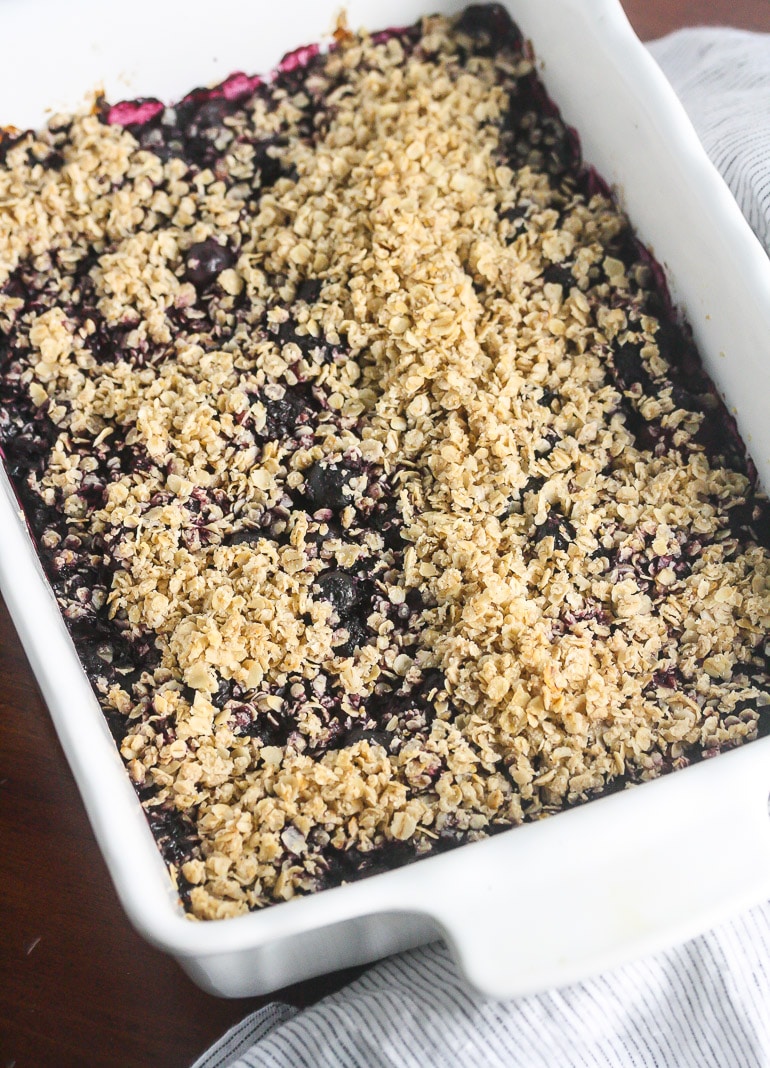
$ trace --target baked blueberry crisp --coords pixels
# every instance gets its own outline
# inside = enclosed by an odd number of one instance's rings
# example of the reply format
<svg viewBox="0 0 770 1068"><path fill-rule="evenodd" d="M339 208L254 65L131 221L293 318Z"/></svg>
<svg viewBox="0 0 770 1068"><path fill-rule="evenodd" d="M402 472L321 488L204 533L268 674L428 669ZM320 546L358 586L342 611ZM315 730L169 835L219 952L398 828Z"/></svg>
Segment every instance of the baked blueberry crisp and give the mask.
<svg viewBox="0 0 770 1068"><path fill-rule="evenodd" d="M188 912L199 918L225 917L359 877L537 818L754 738L767 727L770 698L770 515L735 429L672 308L661 274L549 99L534 70L532 53L502 8L493 4L374 35L338 31L330 49L301 48L265 80L236 73L216 89L196 90L172 107L147 98L53 118L43 133L5 131L0 147L0 446L50 582Z"/></svg>

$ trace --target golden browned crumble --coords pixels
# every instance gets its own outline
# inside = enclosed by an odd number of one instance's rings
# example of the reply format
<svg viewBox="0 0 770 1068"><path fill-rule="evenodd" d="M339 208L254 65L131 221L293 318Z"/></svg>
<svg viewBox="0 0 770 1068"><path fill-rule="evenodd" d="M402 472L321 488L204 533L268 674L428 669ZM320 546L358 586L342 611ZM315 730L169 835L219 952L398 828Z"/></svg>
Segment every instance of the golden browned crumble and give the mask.
<svg viewBox="0 0 770 1068"><path fill-rule="evenodd" d="M0 441L61 606L189 911L201 919L233 915L535 818L756 736L768 698L769 564L765 504L756 496L734 432L669 310L656 268L543 93L518 33L495 7L389 34L342 36L333 51L289 56L272 82L188 97L175 111L147 102L52 120L48 130L5 142L0 173Z"/></svg>

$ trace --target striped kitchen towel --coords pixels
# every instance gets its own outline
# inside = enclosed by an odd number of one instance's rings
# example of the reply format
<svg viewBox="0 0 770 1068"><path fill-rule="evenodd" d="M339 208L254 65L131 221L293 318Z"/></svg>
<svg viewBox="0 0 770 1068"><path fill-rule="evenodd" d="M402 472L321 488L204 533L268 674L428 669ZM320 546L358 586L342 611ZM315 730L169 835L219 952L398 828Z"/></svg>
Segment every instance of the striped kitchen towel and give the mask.
<svg viewBox="0 0 770 1068"><path fill-rule="evenodd" d="M195 1068L502 1068L770 1068L770 903L755 908L692 941L579 984L505 1002L490 1001L467 987L443 944L434 944L381 962L345 988L303 1011L275 1002L247 1017L195 1062ZM761 242L770 254L770 36L723 29L681 30L649 47L679 94L710 157L722 173Z"/></svg>
<svg viewBox="0 0 770 1068"><path fill-rule="evenodd" d="M575 985L499 1003L468 989L443 944L434 944L381 962L346 987L304 1011L273 1003L246 1018L196 1062L194 1068L623 1068L762 1068L770 1064L770 904L756 908L688 943Z"/></svg>
<svg viewBox="0 0 770 1068"><path fill-rule="evenodd" d="M723 28L701 28L679 31L651 44L650 50L682 101L706 151L723 176L757 236L770 255L770 35Z"/></svg>

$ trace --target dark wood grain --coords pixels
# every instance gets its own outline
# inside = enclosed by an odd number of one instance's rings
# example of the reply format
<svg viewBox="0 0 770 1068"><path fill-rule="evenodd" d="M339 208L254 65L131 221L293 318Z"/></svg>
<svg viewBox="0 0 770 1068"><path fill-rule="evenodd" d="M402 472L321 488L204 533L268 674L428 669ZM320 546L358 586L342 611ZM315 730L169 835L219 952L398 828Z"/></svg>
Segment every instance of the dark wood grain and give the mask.
<svg viewBox="0 0 770 1068"><path fill-rule="evenodd" d="M150 1068L184 1068L228 1027L265 1000L222 1001L199 991L170 959L148 946L129 926L116 897L53 728L5 608L0 603L0 1068ZM629 17L642 38L648 39L689 23L720 23L770 31L770 0L625 0ZM282 995L298 1004L309 1003L340 985L349 976L339 975L303 983Z"/></svg>
<svg viewBox="0 0 770 1068"><path fill-rule="evenodd" d="M626 12L638 35L644 40L650 40L687 25L733 26L756 31L770 32L770 0L621 0Z"/></svg>

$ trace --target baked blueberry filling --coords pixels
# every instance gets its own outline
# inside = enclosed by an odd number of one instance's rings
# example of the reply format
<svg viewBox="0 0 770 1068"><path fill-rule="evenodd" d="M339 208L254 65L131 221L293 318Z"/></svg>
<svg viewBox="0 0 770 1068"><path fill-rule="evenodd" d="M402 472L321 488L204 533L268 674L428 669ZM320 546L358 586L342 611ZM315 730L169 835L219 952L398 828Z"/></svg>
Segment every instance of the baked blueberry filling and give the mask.
<svg viewBox="0 0 770 1068"><path fill-rule="evenodd" d="M338 31L328 52L311 45L288 54L270 79L234 74L217 88L195 90L173 107L148 97L53 120L46 131L0 137L0 199L15 206L1 230L0 325L0 450L63 615L187 908L201 919L231 915L406 863L649 778L753 738L767 729L770 700L770 513L738 434L671 303L661 271L591 168L536 73L529 48L503 8L494 4L368 36Z"/></svg>

